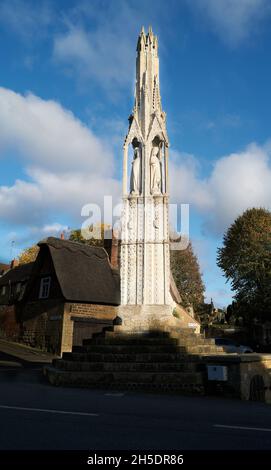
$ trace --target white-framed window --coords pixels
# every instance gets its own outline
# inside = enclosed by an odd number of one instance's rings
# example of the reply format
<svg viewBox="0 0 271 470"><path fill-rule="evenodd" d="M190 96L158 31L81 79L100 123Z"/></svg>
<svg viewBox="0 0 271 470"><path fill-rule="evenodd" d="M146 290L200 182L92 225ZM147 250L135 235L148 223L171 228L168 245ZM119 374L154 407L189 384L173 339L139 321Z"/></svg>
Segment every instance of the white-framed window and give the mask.
<svg viewBox="0 0 271 470"><path fill-rule="evenodd" d="M1 296L4 296L6 293L6 286L5 285L1 287L1 291L0 292Z"/></svg>
<svg viewBox="0 0 271 470"><path fill-rule="evenodd" d="M21 283L19 283L21 282L17 283L15 288L16 294L19 294L21 290Z"/></svg>
<svg viewBox="0 0 271 470"><path fill-rule="evenodd" d="M45 299L49 297L50 286L51 282L51 277L43 277L45 278L41 278L40 284L39 297L41 299Z"/></svg>

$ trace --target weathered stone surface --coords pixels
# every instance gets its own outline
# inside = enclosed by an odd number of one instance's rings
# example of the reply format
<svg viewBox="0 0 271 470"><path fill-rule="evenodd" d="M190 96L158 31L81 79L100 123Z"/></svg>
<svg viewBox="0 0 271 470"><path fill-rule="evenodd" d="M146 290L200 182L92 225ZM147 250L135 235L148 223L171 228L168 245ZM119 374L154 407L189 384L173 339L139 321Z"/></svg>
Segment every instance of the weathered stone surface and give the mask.
<svg viewBox="0 0 271 470"><path fill-rule="evenodd" d="M121 253L121 305L172 305L172 299L170 293L169 229L168 224L168 149L169 145L166 128L166 116L162 109L159 85L159 72L158 41L150 29L147 35L142 31L139 38L139 45L137 49L135 102L133 112L130 118L130 125L124 144L123 171L123 207ZM131 144L134 154L132 169L128 168L128 149ZM127 183L130 175L130 184Z"/></svg>
<svg viewBox="0 0 271 470"><path fill-rule="evenodd" d="M249 354L244 355L232 354L225 354L222 349L215 346L212 341L202 345L203 339L199 336L183 332L177 340L164 332L122 335L119 330L115 336L113 331L109 336L105 335L95 338L85 346L81 347L81 352L63 353L63 359L54 360L52 366L45 367L45 373L51 384L125 390L143 390L199 394L207 393L218 393L243 399L260 400L271 402L270 382L271 360L269 355ZM224 383L207 382L207 368L208 364L227 367L228 380Z"/></svg>
<svg viewBox="0 0 271 470"><path fill-rule="evenodd" d="M118 327L117 332L111 331L85 341L79 352L77 350L71 353L64 353L63 358L54 360L53 367L46 368L45 372L51 383L56 384L83 386L114 388L168 391L173 390L188 393L204 393L204 371L199 368L196 352L200 352L204 348L206 352L214 351L219 355L219 350L210 340L210 344L202 345L203 338L183 329L179 336L175 333L175 338L170 337L170 333L161 330L139 333L132 332L127 334ZM195 354L190 354L192 349Z"/></svg>

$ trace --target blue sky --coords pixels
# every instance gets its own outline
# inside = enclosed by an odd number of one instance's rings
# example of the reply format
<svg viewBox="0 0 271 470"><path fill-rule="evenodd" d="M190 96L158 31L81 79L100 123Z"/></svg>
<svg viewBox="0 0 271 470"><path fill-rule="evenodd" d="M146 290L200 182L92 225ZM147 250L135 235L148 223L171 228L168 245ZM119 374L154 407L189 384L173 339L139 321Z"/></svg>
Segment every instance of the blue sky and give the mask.
<svg viewBox="0 0 271 470"><path fill-rule="evenodd" d="M127 128L127 119L132 109L137 37L142 25L150 25L159 37L160 77L163 108L167 114L168 130L171 146L171 201L190 203L190 235L199 259L206 286L206 299L212 297L217 305L225 305L231 300L231 292L216 264L216 252L225 230L242 211L251 206L271 207L271 166L270 162L271 138L271 61L271 3L267 0L138 0L134 1L104 0L38 0L0 0L0 243L0 260L8 260L27 246L48 235L58 235L63 228L81 226L81 206L88 202L102 202L104 194L112 194L116 201L120 195L122 144Z"/></svg>

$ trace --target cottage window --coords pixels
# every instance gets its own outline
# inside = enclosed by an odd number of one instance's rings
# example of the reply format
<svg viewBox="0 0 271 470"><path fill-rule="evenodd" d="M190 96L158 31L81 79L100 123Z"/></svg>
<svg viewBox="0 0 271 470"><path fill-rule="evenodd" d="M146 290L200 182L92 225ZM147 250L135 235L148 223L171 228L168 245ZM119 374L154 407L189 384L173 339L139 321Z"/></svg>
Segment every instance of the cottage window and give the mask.
<svg viewBox="0 0 271 470"><path fill-rule="evenodd" d="M16 284L16 293L19 294L21 290L21 283L20 282Z"/></svg>
<svg viewBox="0 0 271 470"><path fill-rule="evenodd" d="M51 277L45 277L41 279L40 286L39 297L40 299L44 299L49 297L50 286L51 282Z"/></svg>
<svg viewBox="0 0 271 470"><path fill-rule="evenodd" d="M5 285L1 287L1 294L2 296L6 294L6 286Z"/></svg>

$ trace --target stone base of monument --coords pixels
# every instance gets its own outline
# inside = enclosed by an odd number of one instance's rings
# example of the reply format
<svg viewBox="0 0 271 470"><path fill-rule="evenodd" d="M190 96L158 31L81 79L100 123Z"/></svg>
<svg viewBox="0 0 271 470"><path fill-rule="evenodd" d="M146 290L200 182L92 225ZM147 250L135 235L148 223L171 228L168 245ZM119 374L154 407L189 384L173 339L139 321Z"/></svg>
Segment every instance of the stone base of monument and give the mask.
<svg viewBox="0 0 271 470"><path fill-rule="evenodd" d="M182 309L176 310L180 318L175 318L172 313L172 306L144 306L127 306L119 308L114 327L108 327L101 333L95 335L90 339L83 340L82 346L74 346L72 352L63 353L63 358L53 360L53 365L44 367L44 374L52 385L83 387L117 390L137 390L144 391L203 395L207 393L216 393L246 399L257 395L265 396L264 388L255 394L250 394L250 383L261 373L266 383L270 384L271 359L261 358L257 355L250 355L226 354L222 347L215 346L215 339L206 339L200 334L195 334L194 329L183 326L193 317L182 317ZM209 382L207 378L207 364L226 367L228 371L228 378L226 382Z"/></svg>
<svg viewBox="0 0 271 470"><path fill-rule="evenodd" d="M270 378L271 364L270 355L250 354L226 354L222 348L216 347L212 339L205 339L188 331L177 334L153 331L142 333L130 332L123 334L120 326L116 326L113 331L106 331L84 342L83 346L74 347L72 352L63 354L62 359L55 359L51 365L44 368L44 374L52 385L96 388L114 390L133 390L200 395L207 394L215 394L249 400L265 401L271 404L271 382ZM213 368L221 367L227 369L227 381L209 382L207 376L207 370L209 364Z"/></svg>
<svg viewBox="0 0 271 470"><path fill-rule="evenodd" d="M216 346L213 339L204 339L201 335L197 335L189 328L181 329L177 320L172 315L172 310L162 312L158 319L156 305L155 309L138 310L135 320L131 322L129 309L120 311L122 324L117 324L113 328L84 341L82 346L74 347L72 353L63 353L63 358L54 360L52 366L46 366L44 372L50 383L54 385L63 385L125 390L141 390L175 392L194 394L203 394L206 371L200 360L203 355L218 355L224 353L223 349Z"/></svg>
<svg viewBox="0 0 271 470"><path fill-rule="evenodd" d="M173 317L171 308L166 309L162 306L138 308L132 307L119 308L116 324L112 327L107 327L103 332L83 341L83 346L73 346L73 351L64 353L62 359L54 359L52 365L44 367L44 374L52 385L96 388L114 390L135 390L155 392L178 393L193 395L216 394L245 399L267 401L271 404L271 355L247 354L226 354L222 347L215 346L215 339L207 339L190 328L180 327L180 323L185 322L186 317L177 319ZM226 371L226 381L208 381L208 365L213 369L221 368ZM182 310L178 313L181 318Z"/></svg>
<svg viewBox="0 0 271 470"><path fill-rule="evenodd" d="M118 316L115 323L120 326L119 331L126 332L146 332L150 330L154 330L169 333L173 331L181 333L183 330L190 329L192 333L200 334L200 324L183 309L179 306L174 307L171 305L126 305L118 307ZM177 314L177 317L173 315L174 309Z"/></svg>
<svg viewBox="0 0 271 470"><path fill-rule="evenodd" d="M123 332L146 332L150 330L169 332L173 328L180 328L184 325L181 324L180 320L173 316L173 307L170 305L126 305L118 307L118 314L117 323L120 327L119 330Z"/></svg>

